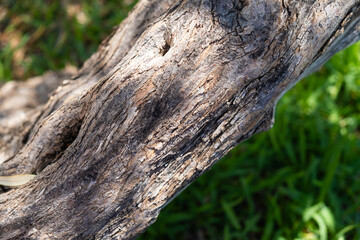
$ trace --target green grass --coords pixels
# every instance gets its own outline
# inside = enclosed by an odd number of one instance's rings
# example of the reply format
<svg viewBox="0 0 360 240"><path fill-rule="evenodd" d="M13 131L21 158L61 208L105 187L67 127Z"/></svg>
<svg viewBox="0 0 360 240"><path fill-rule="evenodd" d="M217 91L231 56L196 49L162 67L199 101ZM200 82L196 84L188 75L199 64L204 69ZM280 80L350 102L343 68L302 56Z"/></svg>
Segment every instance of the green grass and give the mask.
<svg viewBox="0 0 360 240"><path fill-rule="evenodd" d="M157 221L139 239L256 239L264 240L303 239L336 240L349 239L360 240L360 138L360 44L357 44L338 54L317 73L303 80L284 96L279 102L276 113L276 122L273 129L265 133L260 134L241 144L189 187L162 211ZM5 1L0 5L8 10L4 18L0 16L0 79L7 81L14 78L21 79L40 74L49 69L58 70L69 64L78 66L95 51L101 40L111 32L112 27L121 21L131 7L120 1L82 1L76 15L70 16L66 10L67 4L60 1ZM18 43L14 47L7 41L1 40L4 34ZM24 56L21 60L17 55Z"/></svg>
<svg viewBox="0 0 360 240"><path fill-rule="evenodd" d="M62 69L67 65L79 66L95 52L102 39L111 33L113 27L118 24L127 16L127 12L131 9L134 3L130 3L126 4L124 0L107 0L99 1L95 0L79 1L37 0L24 0L20 1L8 0L2 0L0 6L0 81L6 81L14 79L25 79L31 76L43 74L45 71Z"/></svg>

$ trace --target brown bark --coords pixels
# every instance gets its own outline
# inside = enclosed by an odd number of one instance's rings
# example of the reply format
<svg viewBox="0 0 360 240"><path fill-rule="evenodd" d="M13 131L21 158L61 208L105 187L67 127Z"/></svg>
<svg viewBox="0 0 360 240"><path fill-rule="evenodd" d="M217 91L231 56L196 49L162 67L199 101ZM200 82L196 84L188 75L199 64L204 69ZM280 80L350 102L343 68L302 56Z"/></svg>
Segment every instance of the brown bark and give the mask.
<svg viewBox="0 0 360 240"><path fill-rule="evenodd" d="M76 70L71 68L68 68L63 71L58 73L50 72L40 77L35 77L24 82L9 82L0 88L0 164L10 157L13 156L26 140L27 134L35 123L39 114L42 105L43 105L47 102L49 93L59 86L65 79L69 79Z"/></svg>
<svg viewBox="0 0 360 240"><path fill-rule="evenodd" d="M0 175L36 173L37 177L24 186L0 193L0 239L132 239L147 228L156 218L160 210L183 189L238 143L261 131L269 129L273 122L273 109L281 95L300 79L315 70L335 53L360 38L360 2L355 0L272 1L264 0L245 1L227 0L210 0L166 1L144 0L139 3L129 16L100 47L98 51L71 80L67 81L58 88L41 110L34 109L30 124L25 124L22 133L22 141L16 145L12 145L7 141L1 140L0 145L9 154L18 151L0 165ZM0 132L1 139L9 138L15 133ZM15 146L11 151L7 151L9 146Z"/></svg>

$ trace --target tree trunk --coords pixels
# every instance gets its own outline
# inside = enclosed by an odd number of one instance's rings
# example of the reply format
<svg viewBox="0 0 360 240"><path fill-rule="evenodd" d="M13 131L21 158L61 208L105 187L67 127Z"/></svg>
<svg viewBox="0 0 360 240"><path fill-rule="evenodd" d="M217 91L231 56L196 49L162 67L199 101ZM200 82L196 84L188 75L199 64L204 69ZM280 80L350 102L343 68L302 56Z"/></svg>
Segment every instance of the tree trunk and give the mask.
<svg viewBox="0 0 360 240"><path fill-rule="evenodd" d="M66 73L55 77L65 81L52 93L47 103L39 107L45 100L37 100L15 124L13 109L4 107L9 96L5 91L10 85L5 83L0 94L0 162L0 175L34 174L38 175L27 184L15 189L2 188L0 196L0 239L133 239L155 221L161 209L182 190L237 144L257 133L269 129L273 123L274 108L278 99L299 80L317 69L334 54L360 38L360 0L317 0L309 1L287 0L202 0L174 1L166 0L141 0L126 20L102 43L98 50L71 79ZM37 79L42 87L53 75L49 74ZM49 92L56 87L56 83L44 89ZM24 83L29 89L40 85ZM35 94L28 94L29 100Z"/></svg>

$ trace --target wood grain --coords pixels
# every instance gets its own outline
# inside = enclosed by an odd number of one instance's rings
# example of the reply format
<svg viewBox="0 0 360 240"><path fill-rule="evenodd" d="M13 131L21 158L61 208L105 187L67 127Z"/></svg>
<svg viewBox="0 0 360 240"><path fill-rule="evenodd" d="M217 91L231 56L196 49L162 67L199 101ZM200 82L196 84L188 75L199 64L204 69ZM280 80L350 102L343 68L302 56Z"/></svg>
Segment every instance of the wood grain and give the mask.
<svg viewBox="0 0 360 240"><path fill-rule="evenodd" d="M133 239L155 221L161 209L197 177L207 170L234 146L257 133L271 128L274 120L274 109L279 98L301 78L315 70L335 53L360 38L360 2L355 0L317 0L309 1L285 0L281 1L259 0L249 1L229 0L145 1L140 1L130 15L99 48L97 52L72 79L59 87L43 107L18 152L0 165L0 175L36 173L37 177L24 186L0 194L0 239Z"/></svg>

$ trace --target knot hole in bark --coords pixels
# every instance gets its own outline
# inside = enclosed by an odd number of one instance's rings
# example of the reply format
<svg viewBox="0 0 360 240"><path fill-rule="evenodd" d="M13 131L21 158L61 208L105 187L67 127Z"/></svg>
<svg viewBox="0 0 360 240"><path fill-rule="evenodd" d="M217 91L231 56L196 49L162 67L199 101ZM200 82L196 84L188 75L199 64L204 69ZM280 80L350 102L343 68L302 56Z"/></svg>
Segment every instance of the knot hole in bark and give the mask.
<svg viewBox="0 0 360 240"><path fill-rule="evenodd" d="M162 48L160 52L162 56L163 56L168 52L170 48L170 44L167 42L165 42L165 44Z"/></svg>
<svg viewBox="0 0 360 240"><path fill-rule="evenodd" d="M47 154L40 159L39 160L36 165L34 170L31 172L38 174L44 170L47 166L57 161L63 155L70 145L74 142L78 135L81 127L82 125L82 120L84 119L74 119L76 120L69 121L68 125L64 128L62 133L59 136L59 138L54 140L55 144L56 142L56 147L50 145L49 148L53 148L51 150L47 152Z"/></svg>
<svg viewBox="0 0 360 240"><path fill-rule="evenodd" d="M167 30L166 29L164 36L164 43L160 50L160 54L163 56L167 55L166 54L170 49L172 45L172 38L171 33Z"/></svg>

